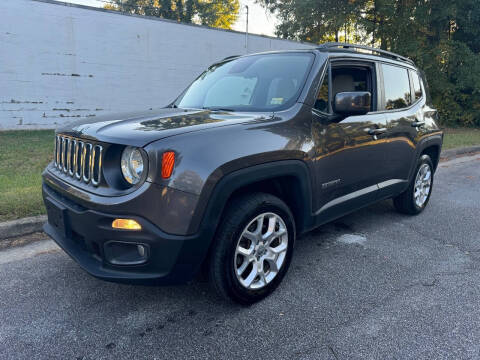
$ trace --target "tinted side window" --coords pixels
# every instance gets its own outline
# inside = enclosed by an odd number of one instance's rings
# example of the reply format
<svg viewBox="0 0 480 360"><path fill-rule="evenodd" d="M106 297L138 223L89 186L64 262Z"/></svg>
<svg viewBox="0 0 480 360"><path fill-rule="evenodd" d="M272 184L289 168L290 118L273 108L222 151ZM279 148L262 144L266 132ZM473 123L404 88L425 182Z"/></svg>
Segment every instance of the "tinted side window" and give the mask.
<svg viewBox="0 0 480 360"><path fill-rule="evenodd" d="M385 109L390 110L408 107L411 103L411 98L410 87L407 69L391 65L382 64L384 82L385 100Z"/></svg>
<svg viewBox="0 0 480 360"><path fill-rule="evenodd" d="M413 71L411 71L411 75L414 89L414 95L415 97L414 102L422 97L422 89L420 84L420 80L417 72Z"/></svg>

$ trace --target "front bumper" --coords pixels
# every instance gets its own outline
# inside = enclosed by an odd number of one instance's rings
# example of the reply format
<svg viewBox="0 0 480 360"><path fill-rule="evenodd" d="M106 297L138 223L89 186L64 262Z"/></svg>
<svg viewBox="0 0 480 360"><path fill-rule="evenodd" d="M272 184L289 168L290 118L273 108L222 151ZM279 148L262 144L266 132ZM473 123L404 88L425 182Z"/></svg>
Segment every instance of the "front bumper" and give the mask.
<svg viewBox="0 0 480 360"><path fill-rule="evenodd" d="M104 280L117 282L143 284L158 284L163 285L183 283L191 280L200 267L207 251L209 240L197 234L189 235L172 235L164 232L154 224L143 217L131 216L124 216L133 219L142 224L142 231L132 231L111 228L112 221L120 216L89 209L63 196L44 183L43 188L43 196L47 209L49 220L44 226L44 231L87 272L96 277ZM148 257L145 263L138 265L115 265L106 260L105 244L112 241L130 244L143 244L148 250Z"/></svg>

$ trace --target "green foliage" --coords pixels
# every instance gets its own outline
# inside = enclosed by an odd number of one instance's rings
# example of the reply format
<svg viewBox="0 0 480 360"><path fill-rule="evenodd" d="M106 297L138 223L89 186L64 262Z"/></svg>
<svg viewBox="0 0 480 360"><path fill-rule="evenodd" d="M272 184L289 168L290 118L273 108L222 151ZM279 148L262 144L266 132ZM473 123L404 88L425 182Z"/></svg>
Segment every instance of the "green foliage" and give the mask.
<svg viewBox="0 0 480 360"><path fill-rule="evenodd" d="M159 17L187 23L198 23L204 25L226 29L230 29L233 24L237 19L240 6L239 0L113 0L104 7L108 9L122 11L134 14Z"/></svg>
<svg viewBox="0 0 480 360"><path fill-rule="evenodd" d="M480 126L480 4L478 0L345 0L256 0L278 16L280 23L277 28L277 35L281 37L318 43L335 40L353 42L380 47L412 58L426 74L434 104L439 110L441 123L450 126Z"/></svg>
<svg viewBox="0 0 480 360"><path fill-rule="evenodd" d="M230 29L232 24L237 20L240 6L239 0L232 0L228 1L222 0L215 0L213 1L199 1L197 6L199 11L198 14L201 24L213 27L218 28Z"/></svg>
<svg viewBox="0 0 480 360"><path fill-rule="evenodd" d="M449 149L462 147L475 146L480 145L480 129L470 128L445 128L444 131L444 138L443 142L442 149Z"/></svg>
<svg viewBox="0 0 480 360"><path fill-rule="evenodd" d="M53 159L54 135L54 130L49 130L27 131L0 131L0 222L23 217L38 215L45 212L43 203L41 186L42 182L41 174L45 167Z"/></svg>

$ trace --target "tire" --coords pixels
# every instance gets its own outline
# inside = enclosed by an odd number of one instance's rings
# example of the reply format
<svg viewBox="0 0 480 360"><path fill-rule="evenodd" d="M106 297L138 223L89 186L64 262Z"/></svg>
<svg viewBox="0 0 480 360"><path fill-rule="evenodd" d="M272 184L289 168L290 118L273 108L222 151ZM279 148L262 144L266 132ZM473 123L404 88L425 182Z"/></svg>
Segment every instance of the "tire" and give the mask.
<svg viewBox="0 0 480 360"><path fill-rule="evenodd" d="M263 299L275 290L282 280L288 269L291 261L295 236L295 225L293 216L287 205L277 197L264 193L255 193L235 198L228 204L220 225L211 251L209 265L209 280L219 295L243 305L250 305ZM265 234L267 224L275 228L273 234L267 240ZM248 249L251 253L246 255ZM260 228L259 224L264 224Z"/></svg>
<svg viewBox="0 0 480 360"><path fill-rule="evenodd" d="M429 156L425 154L418 159L414 174L407 189L392 200L397 211L401 213L412 215L418 214L424 210L428 203L432 192L434 171L433 168L433 164ZM427 184L423 183L423 191L419 193L422 196L418 198L415 197L416 185L420 178L425 178L429 172L429 178L430 180L428 188L428 193L425 194ZM418 173L422 171L427 171L427 173L423 175Z"/></svg>

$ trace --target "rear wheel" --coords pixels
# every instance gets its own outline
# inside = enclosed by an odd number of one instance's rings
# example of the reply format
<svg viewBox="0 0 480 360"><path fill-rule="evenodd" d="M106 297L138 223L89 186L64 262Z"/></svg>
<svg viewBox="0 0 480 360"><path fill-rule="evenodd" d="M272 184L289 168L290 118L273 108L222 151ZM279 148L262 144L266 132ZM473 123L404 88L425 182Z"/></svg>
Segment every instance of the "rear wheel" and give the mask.
<svg viewBox="0 0 480 360"><path fill-rule="evenodd" d="M287 205L277 197L262 193L256 193L234 199L228 206L217 234L211 257L209 273L211 282L220 295L245 305L251 304L268 296L281 282L289 266L292 254L295 237L295 227L293 217Z"/></svg>
<svg viewBox="0 0 480 360"><path fill-rule="evenodd" d="M415 173L406 191L394 198L394 205L397 210L402 213L414 215L423 211L427 205L431 194L433 183L433 165L429 156L425 154L420 157L417 163Z"/></svg>

